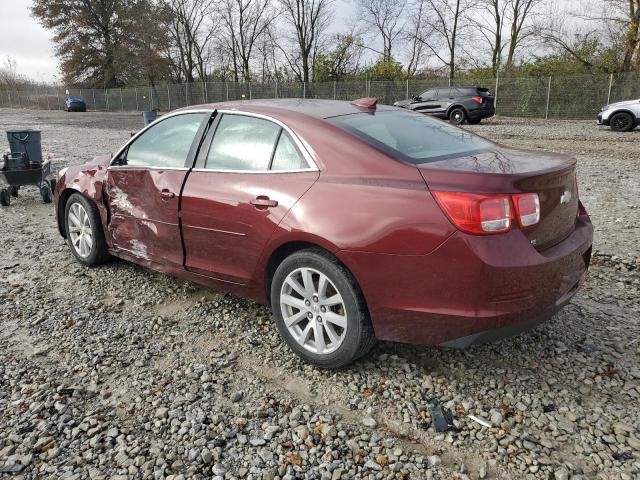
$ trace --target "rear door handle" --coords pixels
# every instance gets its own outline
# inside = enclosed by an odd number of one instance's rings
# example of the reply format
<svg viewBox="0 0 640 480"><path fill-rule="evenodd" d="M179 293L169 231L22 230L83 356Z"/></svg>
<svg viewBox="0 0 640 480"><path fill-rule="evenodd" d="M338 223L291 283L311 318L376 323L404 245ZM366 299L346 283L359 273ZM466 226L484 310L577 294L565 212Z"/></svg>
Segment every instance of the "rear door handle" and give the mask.
<svg viewBox="0 0 640 480"><path fill-rule="evenodd" d="M269 197L265 196L259 196L254 199L251 200L250 203L259 209L263 209L271 207L275 207L278 206L278 202L275 200L271 200Z"/></svg>
<svg viewBox="0 0 640 480"><path fill-rule="evenodd" d="M161 197L168 199L173 198L175 197L175 193L167 189L162 189L160 193Z"/></svg>

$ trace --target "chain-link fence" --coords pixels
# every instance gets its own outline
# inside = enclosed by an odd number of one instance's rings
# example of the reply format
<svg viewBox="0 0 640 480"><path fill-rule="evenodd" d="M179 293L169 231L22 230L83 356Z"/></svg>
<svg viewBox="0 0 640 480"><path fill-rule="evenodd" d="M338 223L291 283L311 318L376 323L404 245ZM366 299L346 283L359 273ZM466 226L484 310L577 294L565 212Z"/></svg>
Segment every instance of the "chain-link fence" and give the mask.
<svg viewBox="0 0 640 480"><path fill-rule="evenodd" d="M629 73L618 75L575 75L571 76L480 78L464 76L450 83L449 78L437 77L415 80L381 81L370 80L314 83L253 83L199 82L183 84L171 84L126 88L100 89L83 89L59 87L36 87L22 91L0 90L0 107L60 110L64 109L64 99L68 96L83 98L89 110L100 111L147 111L155 109L166 111L186 106L231 100L275 98L309 98L350 100L367 96L376 96L381 103L389 104L418 94L431 87L442 86L478 85L489 89L495 96L497 114L506 116L550 118L593 118L602 106L608 103L628 99L640 98L640 74Z"/></svg>

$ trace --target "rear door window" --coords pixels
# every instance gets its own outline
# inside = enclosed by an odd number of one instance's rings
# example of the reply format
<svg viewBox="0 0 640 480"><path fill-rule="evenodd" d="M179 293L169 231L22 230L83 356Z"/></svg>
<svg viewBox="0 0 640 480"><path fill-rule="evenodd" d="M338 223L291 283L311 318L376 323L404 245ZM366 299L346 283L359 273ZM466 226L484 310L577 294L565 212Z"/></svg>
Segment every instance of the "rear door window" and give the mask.
<svg viewBox="0 0 640 480"><path fill-rule="evenodd" d="M339 116L328 119L333 124L349 132L375 147L394 157L416 164L449 158L455 158L482 152L493 148L491 143L471 133L418 113L404 111L389 110L372 113L363 113Z"/></svg>

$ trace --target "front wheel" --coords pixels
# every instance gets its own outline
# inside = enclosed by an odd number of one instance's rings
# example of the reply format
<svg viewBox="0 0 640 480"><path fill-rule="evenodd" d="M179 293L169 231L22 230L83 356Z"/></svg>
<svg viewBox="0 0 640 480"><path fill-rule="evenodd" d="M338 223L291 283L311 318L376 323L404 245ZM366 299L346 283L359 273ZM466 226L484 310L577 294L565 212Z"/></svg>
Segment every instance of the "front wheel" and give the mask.
<svg viewBox="0 0 640 480"><path fill-rule="evenodd" d="M10 193L8 189L3 189L1 190L0 191L0 205L6 207L10 206L11 201L11 197Z"/></svg>
<svg viewBox="0 0 640 480"><path fill-rule="evenodd" d="M99 212L95 204L80 194L76 193L69 197L65 207L65 222L67 242L71 248L72 252L78 261L88 266L94 266L104 263L109 257L107 246L103 231Z"/></svg>
<svg viewBox="0 0 640 480"><path fill-rule="evenodd" d="M613 131L624 132L630 131L635 128L635 123L633 117L628 113L624 112L620 112L612 116L610 120L610 126Z"/></svg>
<svg viewBox="0 0 640 480"><path fill-rule="evenodd" d="M376 341L364 299L351 273L332 256L321 249L307 249L293 254L284 260L276 270L271 286L271 302L277 328L285 341L296 354L308 362L323 368L339 368L351 363L368 352Z"/></svg>
<svg viewBox="0 0 640 480"><path fill-rule="evenodd" d="M461 125L465 123L466 119L466 113L464 109L460 108L455 108L450 112L449 117L449 122L455 125Z"/></svg>

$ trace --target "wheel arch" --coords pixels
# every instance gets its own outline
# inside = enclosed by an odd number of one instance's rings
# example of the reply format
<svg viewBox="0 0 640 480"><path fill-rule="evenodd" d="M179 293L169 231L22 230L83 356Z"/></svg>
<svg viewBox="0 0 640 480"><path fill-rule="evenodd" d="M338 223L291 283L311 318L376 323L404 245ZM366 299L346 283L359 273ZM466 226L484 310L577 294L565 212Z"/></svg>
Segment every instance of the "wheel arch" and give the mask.
<svg viewBox="0 0 640 480"><path fill-rule="evenodd" d="M267 261L263 272L264 292L268 304L271 305L271 294L270 294L273 277L279 265L288 257L296 252L308 249L319 249L337 261L341 266L345 268L352 277L354 281L355 286L361 294L366 304L366 299L357 279L351 268L336 254L338 249L326 244L325 242L306 239L307 240L292 240L281 244L271 252Z"/></svg>
<svg viewBox="0 0 640 480"><path fill-rule="evenodd" d="M628 109L624 108L620 109L615 110L609 114L608 119L610 121L612 117L620 113L626 113L630 115L636 125L638 124L639 120L638 116L632 111Z"/></svg>
<svg viewBox="0 0 640 480"><path fill-rule="evenodd" d="M447 119L449 118L452 111L453 110L456 108L460 108L465 112L465 116L466 114L468 116L469 113L467 109L464 105L458 103L452 104L454 105L449 106L446 113Z"/></svg>
<svg viewBox="0 0 640 480"><path fill-rule="evenodd" d="M76 193L82 196L89 201L94 203L98 208L101 218L103 217L103 206L89 195L79 189L71 187L66 187L59 195L56 204L56 219L59 232L63 238L66 238L65 218L66 205L70 197Z"/></svg>

